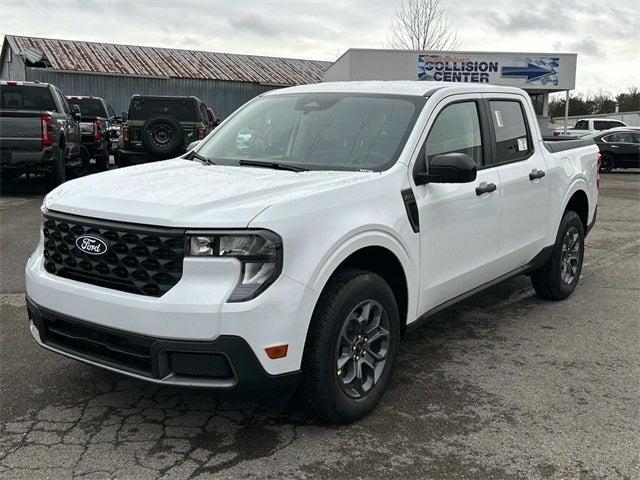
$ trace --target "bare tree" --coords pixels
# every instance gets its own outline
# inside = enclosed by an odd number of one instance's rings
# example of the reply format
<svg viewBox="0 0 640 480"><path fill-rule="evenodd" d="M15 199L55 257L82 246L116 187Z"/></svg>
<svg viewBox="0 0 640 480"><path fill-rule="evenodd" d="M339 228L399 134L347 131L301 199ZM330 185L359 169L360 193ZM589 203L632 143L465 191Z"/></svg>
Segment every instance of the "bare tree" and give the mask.
<svg viewBox="0 0 640 480"><path fill-rule="evenodd" d="M404 0L396 10L394 19L391 28L391 33L387 41L389 48L412 50L441 50L454 49L459 46L459 42L456 31L450 26L446 13L446 0Z"/></svg>

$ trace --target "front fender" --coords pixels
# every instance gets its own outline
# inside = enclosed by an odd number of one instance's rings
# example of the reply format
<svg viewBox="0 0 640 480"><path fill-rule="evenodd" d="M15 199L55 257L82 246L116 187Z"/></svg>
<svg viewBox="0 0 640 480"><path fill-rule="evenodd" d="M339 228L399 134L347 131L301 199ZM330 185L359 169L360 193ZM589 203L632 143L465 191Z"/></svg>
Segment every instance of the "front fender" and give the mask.
<svg viewBox="0 0 640 480"><path fill-rule="evenodd" d="M408 319L415 318L417 301L418 272L414 266L418 263L412 260L412 256L408 249L398 237L396 233L378 225L375 229L362 230L349 233L336 242L323 258L319 262L311 277L312 281L309 287L319 293L324 289L331 276L348 257L361 249L369 247L382 247L393 253L400 263L404 271L406 279L408 292Z"/></svg>

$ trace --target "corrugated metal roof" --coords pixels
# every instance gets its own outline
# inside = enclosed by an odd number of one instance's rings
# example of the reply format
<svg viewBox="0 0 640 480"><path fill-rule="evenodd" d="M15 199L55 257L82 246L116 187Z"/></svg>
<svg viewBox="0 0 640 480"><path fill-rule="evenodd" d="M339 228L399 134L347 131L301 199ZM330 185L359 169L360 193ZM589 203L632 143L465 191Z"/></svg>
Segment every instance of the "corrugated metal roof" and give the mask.
<svg viewBox="0 0 640 480"><path fill-rule="evenodd" d="M112 44L8 35L4 37L15 53L37 50L41 52L51 64L51 68L59 70L130 75L239 81L278 85L295 85L320 82L325 71L333 63L321 61L249 55L244 55Z"/></svg>

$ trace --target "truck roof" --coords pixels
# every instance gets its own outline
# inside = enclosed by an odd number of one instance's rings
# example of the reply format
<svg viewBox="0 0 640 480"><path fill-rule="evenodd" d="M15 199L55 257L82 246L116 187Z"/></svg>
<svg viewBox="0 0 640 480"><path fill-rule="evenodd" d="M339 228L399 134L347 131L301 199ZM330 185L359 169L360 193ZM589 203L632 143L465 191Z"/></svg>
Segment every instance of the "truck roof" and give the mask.
<svg viewBox="0 0 640 480"><path fill-rule="evenodd" d="M2 80L1 82L0 80L0 85L7 86L17 85L20 86L30 86L45 87L49 87L50 84L48 83L36 81L32 82L33 81L18 81L6 80Z"/></svg>
<svg viewBox="0 0 640 480"><path fill-rule="evenodd" d="M274 95L292 93L370 93L421 96L430 96L435 90L449 90L453 93L480 93L484 92L522 93L521 89L513 87L499 86L476 83L451 83L431 81L350 81L346 82L326 82L303 85L269 91L263 95Z"/></svg>

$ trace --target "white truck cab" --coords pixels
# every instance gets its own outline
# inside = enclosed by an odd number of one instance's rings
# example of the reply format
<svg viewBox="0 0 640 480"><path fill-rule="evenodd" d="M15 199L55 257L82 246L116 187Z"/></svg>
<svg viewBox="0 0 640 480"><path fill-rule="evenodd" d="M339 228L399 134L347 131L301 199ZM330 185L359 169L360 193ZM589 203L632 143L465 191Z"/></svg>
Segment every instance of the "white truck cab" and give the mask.
<svg viewBox="0 0 640 480"><path fill-rule="evenodd" d="M580 277L585 236L595 221L598 195L598 149L592 140L543 141L528 95L520 89L472 84L446 84L422 81L324 83L271 91L247 103L181 158L109 171L64 183L44 199L42 240L26 265L26 287L32 335L41 346L72 358L155 383L209 388L220 397L282 395L298 386L320 418L344 423L361 417L373 409L387 388L402 334L444 308L514 275L529 274L537 294L557 301L571 295Z"/></svg>

